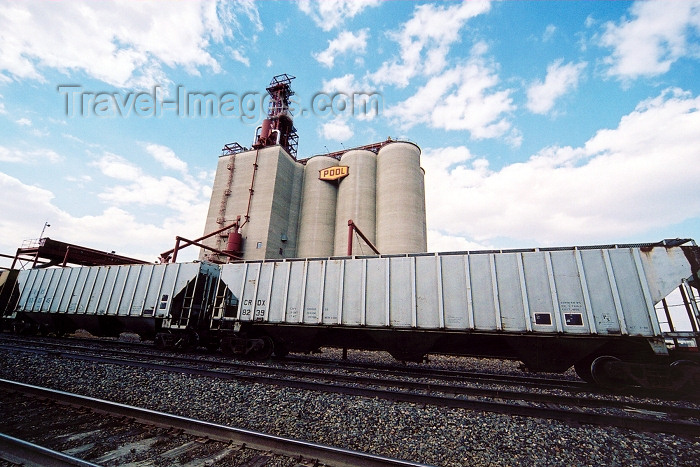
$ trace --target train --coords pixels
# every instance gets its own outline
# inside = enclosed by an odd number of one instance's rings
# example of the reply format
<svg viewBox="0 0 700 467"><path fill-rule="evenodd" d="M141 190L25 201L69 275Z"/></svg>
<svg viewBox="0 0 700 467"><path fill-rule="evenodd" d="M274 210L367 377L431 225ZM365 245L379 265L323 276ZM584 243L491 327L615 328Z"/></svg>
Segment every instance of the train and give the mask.
<svg viewBox="0 0 700 467"><path fill-rule="evenodd" d="M696 390L700 382L698 289L700 285L700 248L692 239L673 239L654 243L479 251L237 261L221 264L205 262L41 268L0 273L0 307L4 329L20 334L63 334L82 328L97 336L115 336L125 332L136 333L161 348L190 349L197 346L244 358L265 359L294 352L314 352L323 347L384 351L401 361L423 361L429 353L517 360L532 372L563 372L572 367L584 381L610 387L628 384L674 390ZM665 298L675 293L683 299L672 311ZM686 329L677 323L679 309Z"/></svg>

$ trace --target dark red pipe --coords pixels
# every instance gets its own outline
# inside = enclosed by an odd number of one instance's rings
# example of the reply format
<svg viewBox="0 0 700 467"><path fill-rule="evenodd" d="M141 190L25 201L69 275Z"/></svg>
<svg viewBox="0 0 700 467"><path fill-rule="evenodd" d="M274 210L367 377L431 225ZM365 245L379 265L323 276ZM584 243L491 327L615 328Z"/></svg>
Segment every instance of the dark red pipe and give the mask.
<svg viewBox="0 0 700 467"><path fill-rule="evenodd" d="M358 233L361 238L375 253L379 255L380 253L373 243L368 239L356 225L352 220L348 220L348 248L347 250L348 256L352 256L352 250L353 230Z"/></svg>

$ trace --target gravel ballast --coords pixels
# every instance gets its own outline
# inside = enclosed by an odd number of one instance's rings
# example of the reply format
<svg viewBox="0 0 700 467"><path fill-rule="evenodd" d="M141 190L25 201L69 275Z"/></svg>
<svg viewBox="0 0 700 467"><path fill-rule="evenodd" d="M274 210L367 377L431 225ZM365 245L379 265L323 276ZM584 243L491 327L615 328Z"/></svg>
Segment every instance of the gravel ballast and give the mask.
<svg viewBox="0 0 700 467"><path fill-rule="evenodd" d="M429 464L444 466L506 466L529 465L568 466L576 465L675 466L696 466L700 454L700 439L595 426L573 426L556 421L395 402L256 384L232 382L166 372L87 362L0 350L0 377L218 423Z"/></svg>

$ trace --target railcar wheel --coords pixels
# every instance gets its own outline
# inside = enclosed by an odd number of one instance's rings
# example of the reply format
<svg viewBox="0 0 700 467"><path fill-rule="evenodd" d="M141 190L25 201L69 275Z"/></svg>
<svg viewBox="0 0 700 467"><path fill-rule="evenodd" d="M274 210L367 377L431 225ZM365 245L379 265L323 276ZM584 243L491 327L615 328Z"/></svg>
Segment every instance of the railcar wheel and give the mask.
<svg viewBox="0 0 700 467"><path fill-rule="evenodd" d="M588 383L595 384L591 371L591 367L593 359L588 357L574 364L574 368L576 373L579 378Z"/></svg>
<svg viewBox="0 0 700 467"><path fill-rule="evenodd" d="M284 344L280 342L276 342L274 345L274 349L273 352L276 357L282 358L286 357L289 353L288 349Z"/></svg>
<svg viewBox="0 0 700 467"><path fill-rule="evenodd" d="M25 325L23 321L21 320L16 320L12 322L12 330L13 334L20 335L21 335Z"/></svg>
<svg viewBox="0 0 700 467"><path fill-rule="evenodd" d="M166 342L165 336L161 334L157 334L154 340L154 344L156 348L161 350L166 348L167 345Z"/></svg>
<svg viewBox="0 0 700 467"><path fill-rule="evenodd" d="M591 365L591 373L593 381L598 385L605 388L615 389L628 384L625 379L618 376L606 368L607 364L611 362L620 361L620 359L616 357L607 355L603 355L594 360Z"/></svg>
<svg viewBox="0 0 700 467"><path fill-rule="evenodd" d="M220 345L222 353L226 356L229 357L233 357L235 354L235 347L231 339L227 338L225 338L221 340L221 345Z"/></svg>
<svg viewBox="0 0 700 467"><path fill-rule="evenodd" d="M680 392L689 393L697 389L700 378L700 366L698 363L688 360L678 360L671 363L670 365L672 382L674 389Z"/></svg>
<svg viewBox="0 0 700 467"><path fill-rule="evenodd" d="M39 330L38 327L30 322L28 322L23 319L18 319L13 322L12 327L13 333L17 335L31 336L36 334Z"/></svg>
<svg viewBox="0 0 700 467"><path fill-rule="evenodd" d="M262 339L263 343L263 347L255 352L254 357L257 360L265 360L269 359L272 355L274 351L274 343L271 337L267 336L263 336Z"/></svg>

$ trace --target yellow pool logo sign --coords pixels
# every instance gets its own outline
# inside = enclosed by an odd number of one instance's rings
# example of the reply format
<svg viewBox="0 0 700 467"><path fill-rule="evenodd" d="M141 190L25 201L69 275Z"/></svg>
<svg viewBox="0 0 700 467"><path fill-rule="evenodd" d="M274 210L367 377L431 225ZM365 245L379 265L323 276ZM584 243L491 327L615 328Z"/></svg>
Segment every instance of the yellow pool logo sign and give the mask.
<svg viewBox="0 0 700 467"><path fill-rule="evenodd" d="M349 174L349 166L333 166L320 170L319 178L320 180L331 181L337 180L346 176Z"/></svg>

